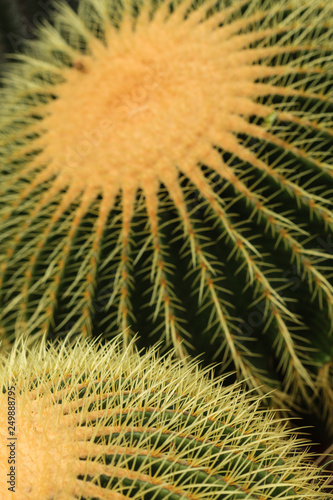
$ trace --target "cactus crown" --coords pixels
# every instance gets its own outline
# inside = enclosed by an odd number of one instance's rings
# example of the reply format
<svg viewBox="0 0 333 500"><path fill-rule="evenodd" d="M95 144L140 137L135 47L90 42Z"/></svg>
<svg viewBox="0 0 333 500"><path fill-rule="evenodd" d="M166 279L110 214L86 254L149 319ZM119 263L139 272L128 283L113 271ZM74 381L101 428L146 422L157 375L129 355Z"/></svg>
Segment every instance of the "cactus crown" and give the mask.
<svg viewBox="0 0 333 500"><path fill-rule="evenodd" d="M127 499L202 499L206 498L255 499L328 499L333 497L322 491L323 478L310 462L302 440L296 441L283 422L276 420L272 412L264 413L258 410L259 399L243 392L238 385L223 388L222 379L210 380L210 369L200 370L196 361L186 366L180 361L174 362L169 354L160 360L153 351L142 355L119 349L118 339L98 349L98 343L81 339L70 349L66 343L46 348L43 342L28 351L26 342L17 342L10 356L2 357L0 366L1 400L1 435L6 433L6 392L9 386L15 385L17 423L16 430L19 471L16 495L18 499L74 498ZM8 451L5 437L1 439L0 458L1 499L7 500L7 488L5 483Z"/></svg>
<svg viewBox="0 0 333 500"><path fill-rule="evenodd" d="M39 40L29 44L19 63L12 65L1 93L0 144L2 238L0 244L0 300L2 337L9 338L23 330L32 335L44 328L50 335L80 329L88 335L118 331L140 331L142 339L162 337L166 346L175 346L178 356L205 351L209 360L214 352L219 361L232 361L237 371L255 387L278 387L284 394L311 399L318 382L328 408L332 395L328 388L333 352L332 337L333 297L330 252L319 248L314 237L321 234L329 247L333 224L331 205L332 182L331 75L332 55L329 43L332 34L331 5L311 0L282 0L276 4L270 0L145 1L81 0L78 13L61 3L53 24L39 28ZM253 313L257 316L249 338L242 329ZM294 266L298 285L289 279L290 265Z"/></svg>

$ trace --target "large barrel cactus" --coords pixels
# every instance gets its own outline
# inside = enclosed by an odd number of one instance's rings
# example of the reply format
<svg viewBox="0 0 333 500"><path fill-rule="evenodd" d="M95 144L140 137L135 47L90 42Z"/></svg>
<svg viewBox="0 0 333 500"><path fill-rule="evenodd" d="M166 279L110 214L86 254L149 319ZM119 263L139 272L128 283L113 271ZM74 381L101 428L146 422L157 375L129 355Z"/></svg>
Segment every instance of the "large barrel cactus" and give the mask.
<svg viewBox="0 0 333 500"><path fill-rule="evenodd" d="M170 355L161 360L152 351L142 356L127 349L120 351L115 342L98 350L96 343L80 340L73 348L63 345L46 349L45 344L37 345L27 354L25 343L18 343L9 358L1 358L0 371L1 390L0 397L0 495L2 500L18 499L33 500L63 499L158 500L208 499L253 500L265 499L316 500L332 500L333 494L325 491L325 477L311 462L311 456L304 451L304 440L298 440L272 412L264 413L258 409L259 399L240 390L239 385L224 387L221 380L210 381L209 370L201 371L196 361L185 367L181 361L172 362ZM15 461L7 484L9 444ZM14 435L7 440L7 426L15 427ZM8 400L13 402L9 418L7 412Z"/></svg>
<svg viewBox="0 0 333 500"><path fill-rule="evenodd" d="M273 387L279 404L314 408L332 431L333 427L332 368L333 347L332 326L333 298L332 275L333 216L332 211L332 4L311 0L209 0L155 1L81 0L77 12L60 2L53 23L38 28L38 39L28 43L25 52L9 65L1 92L0 145L1 204L0 277L1 336L9 341L23 329L32 341L42 329L51 339L63 332L83 331L88 336L123 331L125 346L134 332L140 331L140 347L161 340L164 348L174 347L178 356L202 354L204 362L221 361L262 394Z"/></svg>

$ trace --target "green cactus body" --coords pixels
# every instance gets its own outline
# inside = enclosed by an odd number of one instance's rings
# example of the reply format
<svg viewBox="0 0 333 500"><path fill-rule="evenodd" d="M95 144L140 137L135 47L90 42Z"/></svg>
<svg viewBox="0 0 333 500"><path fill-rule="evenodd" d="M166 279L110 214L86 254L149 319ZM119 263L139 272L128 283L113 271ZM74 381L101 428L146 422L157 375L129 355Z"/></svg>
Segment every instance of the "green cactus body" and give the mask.
<svg viewBox="0 0 333 500"><path fill-rule="evenodd" d="M241 390L239 384L223 387L223 378L212 381L210 369L203 371L195 361L186 366L180 361L174 362L169 354L161 359L152 351L142 355L121 349L115 340L98 350L98 344L81 340L73 346L47 347L36 344L27 355L26 342L16 344L11 355L1 358L0 492L3 500L14 498L18 500L75 499L191 499L269 500L274 498L295 500L332 499L333 495L324 491L325 478L311 462L310 456L304 449L305 440L296 440L283 421L276 419L272 410L265 413L258 409L260 399ZM7 416L7 394L10 390L15 403L15 436L17 440L16 469L18 473L15 493L9 492L6 477L8 449L6 445Z"/></svg>
<svg viewBox="0 0 333 500"><path fill-rule="evenodd" d="M310 0L174 1L149 1L81 0L77 13L60 3L53 24L39 28L38 40L27 44L26 53L10 65L1 94L0 143L1 193L0 290L1 336L9 341L22 329L33 340L42 329L52 338L63 332L83 331L87 335L109 334L123 330L126 345L134 332L140 332L140 348L162 339L164 348L175 347L178 356L202 354L204 362L222 361L261 393L274 388L277 402L315 408L333 430L332 393L331 385L333 348L332 329L332 136L332 4Z"/></svg>

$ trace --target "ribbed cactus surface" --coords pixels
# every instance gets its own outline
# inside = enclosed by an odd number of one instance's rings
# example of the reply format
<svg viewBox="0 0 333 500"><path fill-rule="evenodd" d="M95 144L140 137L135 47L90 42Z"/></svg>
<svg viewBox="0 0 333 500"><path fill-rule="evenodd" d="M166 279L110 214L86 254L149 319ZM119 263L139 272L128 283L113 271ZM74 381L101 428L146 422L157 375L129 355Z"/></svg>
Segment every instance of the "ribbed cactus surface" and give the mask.
<svg viewBox="0 0 333 500"><path fill-rule="evenodd" d="M324 415L329 430L333 428L331 384L333 351L332 322L333 301L332 274L333 217L332 210L332 4L313 0L149 1L81 0L77 13L60 3L53 24L39 29L38 40L27 45L26 54L10 64L1 96L0 141L1 204L0 279L1 336L7 340L23 329L32 340L42 328L51 336L80 329L88 335L124 331L124 344L139 330L143 346L162 338L164 347L174 346L178 356L203 353L206 363L214 359L235 368L239 376L262 392L273 387L285 405L288 394L294 404L307 405Z"/></svg>
<svg viewBox="0 0 333 500"><path fill-rule="evenodd" d="M264 413L258 409L259 398L242 391L238 384L224 387L222 378L212 381L209 370L200 370L196 361L186 366L172 360L170 354L161 359L152 351L142 356L127 349L121 350L115 341L99 349L97 345L81 339L74 347L63 345L45 348L45 344L36 345L27 353L26 343L17 343L10 356L2 356L0 366L1 398L0 415L0 495L2 500L95 499L123 500L128 499L192 499L268 500L276 498L293 500L332 499L333 495L324 491L325 478L311 462L310 457L304 450L304 441L298 440L272 412ZM14 392L16 416L16 492L8 491L6 480L8 450L7 446L7 395Z"/></svg>

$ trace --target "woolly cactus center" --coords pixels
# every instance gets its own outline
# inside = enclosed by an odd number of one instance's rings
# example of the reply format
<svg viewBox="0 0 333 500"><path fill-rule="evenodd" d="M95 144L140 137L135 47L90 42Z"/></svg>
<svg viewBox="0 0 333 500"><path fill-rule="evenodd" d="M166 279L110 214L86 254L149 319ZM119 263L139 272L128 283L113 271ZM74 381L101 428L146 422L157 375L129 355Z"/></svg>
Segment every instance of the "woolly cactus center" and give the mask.
<svg viewBox="0 0 333 500"><path fill-rule="evenodd" d="M61 405L54 405L49 397L33 397L32 393L27 397L22 395L16 399L16 406L15 439L10 440L12 447L12 455L15 459L16 476L15 483L20 492L19 498L50 498L66 491L73 481L76 474L75 465L77 458L76 440L74 436L74 430L65 422ZM4 479L9 470L8 459L11 450L7 445L9 441L5 431L8 426L6 421L7 415L7 395L1 395L0 401L1 405L0 421L1 425L0 434L2 444L0 448L0 470ZM0 483L0 492L1 498L12 498L7 487L3 489Z"/></svg>
<svg viewBox="0 0 333 500"><path fill-rule="evenodd" d="M66 186L74 181L83 189L87 186L103 191L109 184L120 189L126 184L127 189L156 185L158 181L166 182L177 177L179 168L191 178L191 171L199 162L203 162L214 141L215 134L222 130L231 107L235 83L234 56L228 43L225 50L218 41L217 32L204 23L193 26L175 15L179 23L178 27L155 19L145 26L138 25L135 31L121 30L110 34L110 43L106 46L96 40L92 44L91 55L78 58L73 67L65 71L66 82L57 87L57 98L48 105L48 113L43 122L43 128L47 131L42 140L43 149L48 158L49 168L61 173Z"/></svg>

